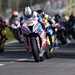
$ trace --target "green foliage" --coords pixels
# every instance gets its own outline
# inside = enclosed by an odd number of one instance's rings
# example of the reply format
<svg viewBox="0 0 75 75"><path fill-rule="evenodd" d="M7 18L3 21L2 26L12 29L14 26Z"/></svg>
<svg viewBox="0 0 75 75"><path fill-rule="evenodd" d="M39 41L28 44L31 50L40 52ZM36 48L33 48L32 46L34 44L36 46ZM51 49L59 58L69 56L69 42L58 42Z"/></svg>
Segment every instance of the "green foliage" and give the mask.
<svg viewBox="0 0 75 75"><path fill-rule="evenodd" d="M10 41L15 39L13 35L13 34L9 28L6 28L6 36L9 42Z"/></svg>

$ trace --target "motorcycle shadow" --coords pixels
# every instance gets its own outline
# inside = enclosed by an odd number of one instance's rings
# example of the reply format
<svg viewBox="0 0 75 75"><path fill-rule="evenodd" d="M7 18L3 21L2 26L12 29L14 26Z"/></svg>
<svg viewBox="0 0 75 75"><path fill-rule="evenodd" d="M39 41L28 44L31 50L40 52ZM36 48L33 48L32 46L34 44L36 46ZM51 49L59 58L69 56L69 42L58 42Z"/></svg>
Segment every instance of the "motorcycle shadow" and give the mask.
<svg viewBox="0 0 75 75"><path fill-rule="evenodd" d="M71 59L75 59L75 43L70 43L70 44L63 46L55 51L54 54L55 55L54 58L60 58Z"/></svg>
<svg viewBox="0 0 75 75"><path fill-rule="evenodd" d="M24 51L6 51L0 54L0 62L31 62L31 63L35 62L33 58L32 53L31 53Z"/></svg>

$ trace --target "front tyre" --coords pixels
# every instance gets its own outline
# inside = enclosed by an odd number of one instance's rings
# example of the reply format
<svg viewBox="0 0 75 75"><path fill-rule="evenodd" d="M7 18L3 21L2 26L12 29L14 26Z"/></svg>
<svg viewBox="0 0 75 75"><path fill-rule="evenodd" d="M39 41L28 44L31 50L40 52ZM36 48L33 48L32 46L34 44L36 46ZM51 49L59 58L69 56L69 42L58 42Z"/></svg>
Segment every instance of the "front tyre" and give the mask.
<svg viewBox="0 0 75 75"><path fill-rule="evenodd" d="M39 62L40 60L39 53L39 49L38 44L36 38L37 37L32 37L30 38L32 49L32 53L34 57L35 61L35 62Z"/></svg>
<svg viewBox="0 0 75 75"><path fill-rule="evenodd" d="M53 55L54 50L53 43L54 37L48 36L47 37L47 42L46 53L45 51L46 58L51 58Z"/></svg>

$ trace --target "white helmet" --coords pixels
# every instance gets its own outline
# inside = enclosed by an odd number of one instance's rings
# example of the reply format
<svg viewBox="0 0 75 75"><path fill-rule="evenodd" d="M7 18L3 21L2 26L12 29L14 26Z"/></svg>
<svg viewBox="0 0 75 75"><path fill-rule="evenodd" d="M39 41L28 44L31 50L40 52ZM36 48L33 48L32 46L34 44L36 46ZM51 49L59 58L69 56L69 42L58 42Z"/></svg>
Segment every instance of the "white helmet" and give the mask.
<svg viewBox="0 0 75 75"><path fill-rule="evenodd" d="M32 11L30 7L29 6L25 8L24 13L27 17L28 16L32 15Z"/></svg>

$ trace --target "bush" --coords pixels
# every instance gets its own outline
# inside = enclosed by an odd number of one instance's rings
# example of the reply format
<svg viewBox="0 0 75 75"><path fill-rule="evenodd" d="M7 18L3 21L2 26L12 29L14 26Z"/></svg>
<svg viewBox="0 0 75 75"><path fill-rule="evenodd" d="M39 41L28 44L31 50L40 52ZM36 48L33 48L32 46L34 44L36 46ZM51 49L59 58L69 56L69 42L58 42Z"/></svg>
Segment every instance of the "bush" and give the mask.
<svg viewBox="0 0 75 75"><path fill-rule="evenodd" d="M14 40L15 39L11 30L7 27L5 28L6 32L6 36L8 40L9 41Z"/></svg>

